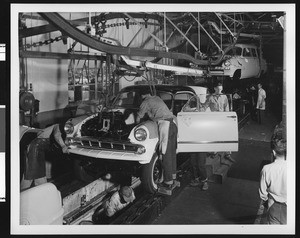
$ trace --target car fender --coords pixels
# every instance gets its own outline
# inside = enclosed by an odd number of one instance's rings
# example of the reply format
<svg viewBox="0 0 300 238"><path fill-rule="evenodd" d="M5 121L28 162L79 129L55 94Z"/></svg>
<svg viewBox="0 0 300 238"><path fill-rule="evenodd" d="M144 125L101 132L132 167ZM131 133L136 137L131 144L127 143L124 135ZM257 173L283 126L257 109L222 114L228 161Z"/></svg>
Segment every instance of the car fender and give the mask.
<svg viewBox="0 0 300 238"><path fill-rule="evenodd" d="M130 142L135 144L139 144L145 147L146 150L144 154L140 155L140 159L139 162L141 164L145 164L150 162L153 155L157 148L158 142L159 141L158 134L158 126L156 122L150 121L146 121L142 123L133 128L128 138L129 138ZM134 134L137 129L140 129L138 128L143 128L147 133L147 138L143 141L139 141L135 138Z"/></svg>

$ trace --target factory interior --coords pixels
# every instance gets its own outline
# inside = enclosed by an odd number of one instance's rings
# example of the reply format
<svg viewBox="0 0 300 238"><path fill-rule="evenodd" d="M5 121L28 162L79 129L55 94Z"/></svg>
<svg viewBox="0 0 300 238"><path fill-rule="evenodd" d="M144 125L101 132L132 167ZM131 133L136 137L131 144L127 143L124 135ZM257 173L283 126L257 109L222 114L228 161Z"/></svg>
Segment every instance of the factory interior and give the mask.
<svg viewBox="0 0 300 238"><path fill-rule="evenodd" d="M15 175L17 195L20 206L15 218L19 226L28 225L87 225L102 234L104 226L113 232L115 225L123 225L125 233L135 225L148 225L141 233L167 226L166 233L181 232L181 225L195 225L184 228L187 233L202 234L202 226L214 233L234 231L234 227L244 228L248 233L247 224L257 228L249 233L263 232L270 216L262 197L262 172L264 167L275 162L274 142L278 139L290 142L287 132L288 118L292 117L287 108L288 94L286 69L287 61L286 23L289 16L286 10L228 11L194 9L187 11L131 11L127 8L122 11L104 11L95 7L88 11L83 10L39 11L18 10L17 15L17 38L12 42L18 42L14 66L17 72L12 72L18 79L18 107L12 110L17 112L11 124L16 128L15 122L19 120L19 129L14 129L18 134L19 142L18 159L12 166L19 166L19 174ZM218 89L226 103L226 107L215 109L210 104ZM204 157L205 177L196 175L200 158ZM283 232L295 222L288 217L288 225L276 226L275 232ZM167 122L170 126L166 138L161 125ZM170 186L167 182L170 166L174 182ZM146 105L148 98L157 98L155 103ZM163 120L157 117L165 108ZM288 189L288 200L295 193ZM174 124L177 134L170 136ZM167 165L168 154L173 165ZM287 205L288 215L292 210Z"/></svg>

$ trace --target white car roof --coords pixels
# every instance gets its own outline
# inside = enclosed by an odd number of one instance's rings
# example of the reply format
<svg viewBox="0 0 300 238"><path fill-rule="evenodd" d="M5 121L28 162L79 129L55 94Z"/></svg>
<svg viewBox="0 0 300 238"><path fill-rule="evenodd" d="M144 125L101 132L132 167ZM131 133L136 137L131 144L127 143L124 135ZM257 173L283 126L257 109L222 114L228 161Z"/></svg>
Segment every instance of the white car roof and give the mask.
<svg viewBox="0 0 300 238"><path fill-rule="evenodd" d="M196 86L187 86L193 89L197 95L207 94L207 88L206 87Z"/></svg>

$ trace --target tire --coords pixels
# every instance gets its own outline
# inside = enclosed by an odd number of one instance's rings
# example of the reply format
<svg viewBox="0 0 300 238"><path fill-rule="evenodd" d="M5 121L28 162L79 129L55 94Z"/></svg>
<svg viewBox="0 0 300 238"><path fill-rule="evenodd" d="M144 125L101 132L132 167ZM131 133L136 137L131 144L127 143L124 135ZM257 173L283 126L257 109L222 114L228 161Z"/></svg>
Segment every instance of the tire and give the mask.
<svg viewBox="0 0 300 238"><path fill-rule="evenodd" d="M156 192L158 188L157 184L163 181L163 176L162 163L161 161L156 153L154 153L154 154L150 162L150 163L143 165L142 170L141 180L143 188L146 192L150 193L154 193Z"/></svg>

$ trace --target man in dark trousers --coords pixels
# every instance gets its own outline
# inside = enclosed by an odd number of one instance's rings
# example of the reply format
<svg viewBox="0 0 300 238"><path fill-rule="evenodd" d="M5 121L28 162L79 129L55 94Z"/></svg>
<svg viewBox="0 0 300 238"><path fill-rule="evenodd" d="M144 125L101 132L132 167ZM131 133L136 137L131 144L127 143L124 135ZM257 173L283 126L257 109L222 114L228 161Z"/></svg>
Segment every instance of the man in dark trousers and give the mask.
<svg viewBox="0 0 300 238"><path fill-rule="evenodd" d="M171 190L174 182L177 183L176 178L176 171L177 167L176 160L177 136L177 131L176 118L161 98L157 96L153 96L149 93L145 93L142 95L143 101L140 106L137 116L137 123L139 123L146 113L150 119L158 123L159 135L159 149L162 156L162 160L164 177L164 182L160 186L168 190Z"/></svg>
<svg viewBox="0 0 300 238"><path fill-rule="evenodd" d="M264 203L267 208L267 224L287 224L287 174L286 151L286 139L275 139L272 143L273 152L275 159L272 163L264 166L261 172L261 177L260 181L259 194Z"/></svg>
<svg viewBox="0 0 300 238"><path fill-rule="evenodd" d="M250 111L251 119L254 121L258 120L257 119L256 111L257 101L257 91L255 87L255 85L251 85L248 90L249 101L250 107Z"/></svg>
<svg viewBox="0 0 300 238"><path fill-rule="evenodd" d="M204 111L209 107L212 113L213 112L228 112L229 110L229 103L228 99L226 95L222 93L223 89L223 85L222 82L218 82L218 81L214 83L214 93L208 97L207 101L204 104L202 109L200 110ZM235 163L235 161L231 156L231 152L226 152L224 153L224 157L227 161L228 160L233 163Z"/></svg>
<svg viewBox="0 0 300 238"><path fill-rule="evenodd" d="M258 83L258 91L257 106L258 122L260 124L264 121L266 106L266 101L265 103L266 95L266 91L262 88L262 84L260 83Z"/></svg>
<svg viewBox="0 0 300 238"><path fill-rule="evenodd" d="M190 186L197 187L195 186L200 186L203 191L204 191L208 190L209 186L208 185L208 178L206 168L206 163L207 153L203 152L198 152L200 153L192 153L191 156L191 163L193 171L193 177L194 177L190 184Z"/></svg>
<svg viewBox="0 0 300 238"><path fill-rule="evenodd" d="M68 148L64 141L65 135L62 125L56 124L48 127L42 130L34 140L28 146L25 164L25 169L23 177L21 183L21 190L28 188L34 183L35 186L42 184L47 182L46 171L46 155L50 152L57 152L63 154L69 153Z"/></svg>

